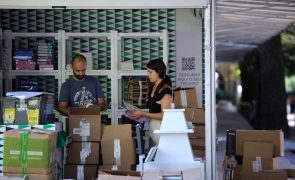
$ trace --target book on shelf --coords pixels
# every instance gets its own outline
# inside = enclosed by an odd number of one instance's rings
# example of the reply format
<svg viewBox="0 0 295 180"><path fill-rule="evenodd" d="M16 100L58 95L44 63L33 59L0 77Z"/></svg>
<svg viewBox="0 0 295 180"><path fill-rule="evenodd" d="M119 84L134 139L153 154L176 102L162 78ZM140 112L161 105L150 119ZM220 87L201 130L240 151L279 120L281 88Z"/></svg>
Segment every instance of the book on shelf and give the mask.
<svg viewBox="0 0 295 180"><path fill-rule="evenodd" d="M47 53L38 53L37 56L40 57L53 57L53 54Z"/></svg>
<svg viewBox="0 0 295 180"><path fill-rule="evenodd" d="M14 58L12 59L21 61L32 60L33 59L32 56L18 55L12 57Z"/></svg>
<svg viewBox="0 0 295 180"><path fill-rule="evenodd" d="M43 44L45 45L39 44L37 44L37 48L53 48L55 46L51 44L45 44L47 45Z"/></svg>
<svg viewBox="0 0 295 180"><path fill-rule="evenodd" d="M54 70L53 66L52 68L39 68L39 70Z"/></svg>
<svg viewBox="0 0 295 180"><path fill-rule="evenodd" d="M37 63L34 61L16 61L15 64L18 65L24 66L27 65L34 65Z"/></svg>
<svg viewBox="0 0 295 180"><path fill-rule="evenodd" d="M53 54L53 51L51 50L39 50L38 49L37 54Z"/></svg>
<svg viewBox="0 0 295 180"><path fill-rule="evenodd" d="M21 48L14 50L14 52L15 55L26 56L33 56L33 50L29 48Z"/></svg>
<svg viewBox="0 0 295 180"><path fill-rule="evenodd" d="M37 46L54 46L54 43L52 42L48 43L44 42L39 42L38 41Z"/></svg>
<svg viewBox="0 0 295 180"><path fill-rule="evenodd" d="M41 62L37 61L37 64L42 65L51 65L54 64L50 61L39 61Z"/></svg>
<svg viewBox="0 0 295 180"><path fill-rule="evenodd" d="M55 58L51 56L40 56L42 57L38 57L37 60L42 61L47 61L52 60Z"/></svg>
<svg viewBox="0 0 295 180"><path fill-rule="evenodd" d="M35 67L18 67L14 70L35 70Z"/></svg>
<svg viewBox="0 0 295 180"><path fill-rule="evenodd" d="M39 68L53 68L53 64L39 64Z"/></svg>

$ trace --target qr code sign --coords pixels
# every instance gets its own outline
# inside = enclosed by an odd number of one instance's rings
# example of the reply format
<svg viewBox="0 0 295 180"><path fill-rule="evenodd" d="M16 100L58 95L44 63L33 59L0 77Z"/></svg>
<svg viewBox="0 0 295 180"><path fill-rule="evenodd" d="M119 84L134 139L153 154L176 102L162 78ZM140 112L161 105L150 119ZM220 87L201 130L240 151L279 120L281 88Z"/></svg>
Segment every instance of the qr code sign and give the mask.
<svg viewBox="0 0 295 180"><path fill-rule="evenodd" d="M182 57L182 70L185 71L191 70L195 70L195 57Z"/></svg>

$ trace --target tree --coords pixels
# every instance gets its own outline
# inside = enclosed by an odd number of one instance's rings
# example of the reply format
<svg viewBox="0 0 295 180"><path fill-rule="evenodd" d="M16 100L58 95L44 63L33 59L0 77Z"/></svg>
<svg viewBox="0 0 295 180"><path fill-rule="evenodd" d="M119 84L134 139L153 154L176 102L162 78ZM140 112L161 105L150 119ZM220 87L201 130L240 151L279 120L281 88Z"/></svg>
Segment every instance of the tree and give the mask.
<svg viewBox="0 0 295 180"><path fill-rule="evenodd" d="M293 24L294 25L290 25L283 33L282 31L281 38L282 46L284 63L285 65L285 74L286 76L290 76L295 75L295 25Z"/></svg>

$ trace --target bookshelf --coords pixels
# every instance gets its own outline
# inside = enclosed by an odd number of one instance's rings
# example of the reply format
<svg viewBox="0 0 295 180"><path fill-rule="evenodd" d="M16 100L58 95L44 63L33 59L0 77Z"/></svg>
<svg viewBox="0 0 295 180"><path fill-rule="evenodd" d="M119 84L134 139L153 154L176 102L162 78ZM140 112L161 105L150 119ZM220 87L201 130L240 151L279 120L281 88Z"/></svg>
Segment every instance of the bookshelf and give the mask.
<svg viewBox="0 0 295 180"><path fill-rule="evenodd" d="M122 107L122 77L132 77L137 76L142 77L146 77L146 70L144 69L127 70L121 69L122 55L124 53L122 47L122 42L126 38L134 38L138 39L145 38L152 38L160 39L162 44L162 58L167 66L168 60L168 33L166 29L161 32L145 33L120 33L117 31L112 31L108 33L80 33L66 32L61 30L56 33L27 33L13 32L10 30L5 30L3 34L4 49L6 49L8 53L6 61L7 65L7 69L4 71L6 75L5 88L5 92L13 91L13 80L23 76L32 77L41 77L48 76L54 78L57 83L57 94L59 93L61 85L68 77L72 75L72 70L66 68L72 56L71 42L70 41L76 38L89 38L100 39L102 38L109 42L110 46L110 66L105 69L90 69L86 71L86 74L92 76L103 76L110 80L111 90L111 108L106 112L111 119L111 124L118 124L118 120L125 111L124 109L118 107ZM37 40L42 39L51 39L57 43L57 54L55 60L58 64L54 70L17 70L13 69L13 57L14 49L20 46L19 39L29 39L32 38ZM33 45L28 42L28 46Z"/></svg>

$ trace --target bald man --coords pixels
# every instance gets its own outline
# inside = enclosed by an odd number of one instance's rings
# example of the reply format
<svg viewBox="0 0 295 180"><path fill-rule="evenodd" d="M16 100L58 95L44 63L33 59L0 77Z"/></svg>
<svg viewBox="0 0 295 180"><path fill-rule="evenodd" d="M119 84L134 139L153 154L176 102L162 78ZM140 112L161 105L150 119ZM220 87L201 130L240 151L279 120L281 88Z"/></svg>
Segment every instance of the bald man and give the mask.
<svg viewBox="0 0 295 180"><path fill-rule="evenodd" d="M103 92L99 80L94 77L88 76L84 73L86 73L87 62L86 59L83 55L77 54L72 59L72 65L71 65L73 72L73 76L68 79L62 84L60 92L59 102L58 106L61 111L69 115L69 107L86 107L99 105L102 108L104 108L105 104Z"/></svg>

